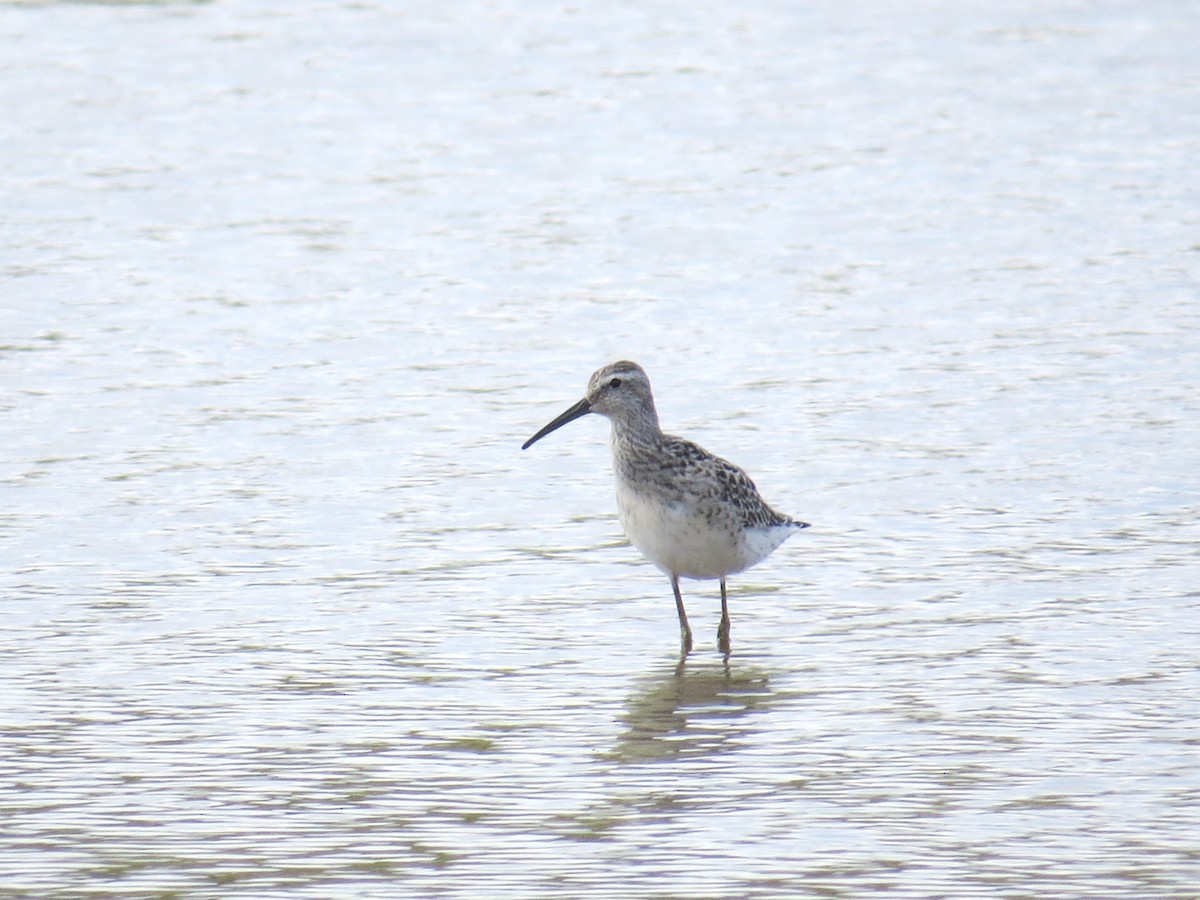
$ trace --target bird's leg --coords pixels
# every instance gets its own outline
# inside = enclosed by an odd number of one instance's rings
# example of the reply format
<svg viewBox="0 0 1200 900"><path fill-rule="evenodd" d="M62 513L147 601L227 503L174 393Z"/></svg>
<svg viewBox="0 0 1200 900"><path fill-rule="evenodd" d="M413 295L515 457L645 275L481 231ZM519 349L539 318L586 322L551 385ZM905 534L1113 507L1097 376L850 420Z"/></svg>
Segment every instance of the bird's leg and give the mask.
<svg viewBox="0 0 1200 900"><path fill-rule="evenodd" d="M671 583L677 607L680 625L681 647L681 656L690 653L692 646L692 634L688 622L680 590L677 576L671 574Z"/></svg>
<svg viewBox="0 0 1200 900"><path fill-rule="evenodd" d="M725 578L720 578L721 598L721 618L718 630L718 649L727 656L730 652L730 622L728 613L727 600L726 583Z"/></svg>

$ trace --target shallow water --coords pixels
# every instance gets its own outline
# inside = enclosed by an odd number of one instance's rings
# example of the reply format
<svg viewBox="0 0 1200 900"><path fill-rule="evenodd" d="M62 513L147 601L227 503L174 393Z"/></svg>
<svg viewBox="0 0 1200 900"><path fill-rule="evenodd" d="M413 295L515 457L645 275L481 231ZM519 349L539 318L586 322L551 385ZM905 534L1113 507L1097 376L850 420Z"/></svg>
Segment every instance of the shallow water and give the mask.
<svg viewBox="0 0 1200 900"><path fill-rule="evenodd" d="M1178 3L951 5L628 5L295 3L275 8L236 0L225 4L0 4L4 155L0 324L0 578L6 627L0 633L0 894L17 895L855 897L1183 897L1200 884L1200 592L1197 588L1200 329L1195 161L1200 145L1198 11ZM772 504L815 525L731 584L734 654L716 654L716 584L684 584L698 650L681 665L669 584L621 538L601 419L582 419L522 453L519 443L579 396L592 368L625 356L649 369L664 424L747 467Z"/></svg>

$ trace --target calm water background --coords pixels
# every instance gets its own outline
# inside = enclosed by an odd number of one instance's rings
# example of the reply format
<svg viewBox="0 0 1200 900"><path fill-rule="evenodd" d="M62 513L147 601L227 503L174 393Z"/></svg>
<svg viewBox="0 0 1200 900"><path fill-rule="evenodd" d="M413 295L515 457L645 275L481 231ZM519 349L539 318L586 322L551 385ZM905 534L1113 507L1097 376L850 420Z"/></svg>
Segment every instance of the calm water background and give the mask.
<svg viewBox="0 0 1200 900"><path fill-rule="evenodd" d="M4 896L745 897L1192 897L1200 895L1200 178L1200 6L1169 0L852 3L227 2L204 4L0 4L0 253L0 891ZM520 441L579 396L592 368L626 356L649 368L664 424L747 467L773 504L815 525L732 585L734 653L726 666L715 651L716 585L685 585L698 649L681 668L668 582L624 542L615 514L603 420L583 419L522 454Z"/></svg>

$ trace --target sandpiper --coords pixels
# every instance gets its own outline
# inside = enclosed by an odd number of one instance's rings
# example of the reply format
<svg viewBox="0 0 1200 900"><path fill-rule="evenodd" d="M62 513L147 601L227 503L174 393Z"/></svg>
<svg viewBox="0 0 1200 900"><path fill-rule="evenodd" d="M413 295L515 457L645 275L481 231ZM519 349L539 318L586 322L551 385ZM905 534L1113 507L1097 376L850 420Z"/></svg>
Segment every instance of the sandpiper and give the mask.
<svg viewBox="0 0 1200 900"><path fill-rule="evenodd" d="M794 532L810 526L773 510L762 498L747 473L689 441L662 433L647 374L636 362L620 361L600 369L591 376L584 398L555 418L524 443L522 450L567 423L592 412L609 418L619 519L631 543L670 578L678 612L683 655L692 649L692 637L679 586L679 578L720 579L722 615L717 637L720 651L730 653L730 631L725 578L761 562Z"/></svg>

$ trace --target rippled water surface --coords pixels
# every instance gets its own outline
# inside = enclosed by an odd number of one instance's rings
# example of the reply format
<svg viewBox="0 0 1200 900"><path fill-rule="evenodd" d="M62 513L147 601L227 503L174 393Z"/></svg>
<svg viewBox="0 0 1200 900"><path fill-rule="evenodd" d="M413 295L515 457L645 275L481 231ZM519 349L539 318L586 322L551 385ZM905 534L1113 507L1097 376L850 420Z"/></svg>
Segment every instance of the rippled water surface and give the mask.
<svg viewBox="0 0 1200 900"><path fill-rule="evenodd" d="M725 897L1188 897L1200 882L1200 297L1200 72L1198 7L1169 0L982 4L374 3L233 1L189 4L2 3L0 298L0 891L4 896ZM579 396L591 370L621 357L648 368L665 425L746 466L772 504L815 525L732 582L733 655L716 653L717 585L684 585L698 650L682 663L668 581L625 543L616 518L603 420L584 418L522 453L520 442Z"/></svg>

